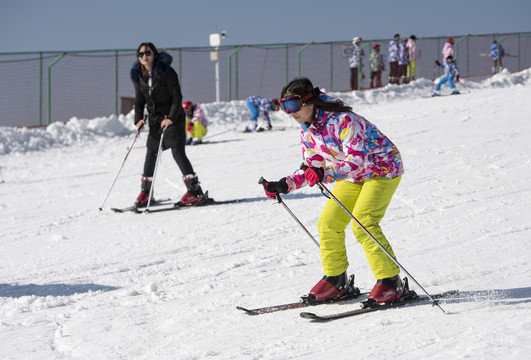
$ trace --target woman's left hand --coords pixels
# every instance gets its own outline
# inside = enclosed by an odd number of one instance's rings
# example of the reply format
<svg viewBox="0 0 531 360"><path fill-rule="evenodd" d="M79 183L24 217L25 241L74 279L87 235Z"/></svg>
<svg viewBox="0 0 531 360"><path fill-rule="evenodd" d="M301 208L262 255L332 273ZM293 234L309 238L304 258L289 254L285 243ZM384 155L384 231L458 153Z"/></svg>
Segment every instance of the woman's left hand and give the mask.
<svg viewBox="0 0 531 360"><path fill-rule="evenodd" d="M164 119L161 123L161 127L164 132L169 126L173 124L173 122L174 121L170 120L166 115Z"/></svg>
<svg viewBox="0 0 531 360"><path fill-rule="evenodd" d="M324 170L321 168L311 167L307 167L304 171L304 176L309 183L309 186L312 187L317 183L323 181L324 175Z"/></svg>

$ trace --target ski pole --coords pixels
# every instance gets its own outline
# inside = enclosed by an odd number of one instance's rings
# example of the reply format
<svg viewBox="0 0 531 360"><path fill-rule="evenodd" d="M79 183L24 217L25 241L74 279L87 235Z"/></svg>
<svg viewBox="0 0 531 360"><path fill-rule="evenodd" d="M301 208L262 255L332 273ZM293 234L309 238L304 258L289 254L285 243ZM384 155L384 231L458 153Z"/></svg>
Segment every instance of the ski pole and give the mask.
<svg viewBox="0 0 531 360"><path fill-rule="evenodd" d="M164 136L164 130L162 130L157 155L157 159L156 159L154 172L149 194L148 201L145 212L149 212L149 207L152 199L153 189L154 188L157 171L161 156L163 140Z"/></svg>
<svg viewBox="0 0 531 360"><path fill-rule="evenodd" d="M112 190L119 175L132 149L134 144L136 141L139 135L142 128L139 128L129 149L123 161L121 166L118 171L114 179L102 204L99 209L100 211L102 210L105 203ZM144 120L145 122L145 118L144 116Z"/></svg>
<svg viewBox="0 0 531 360"><path fill-rule="evenodd" d="M286 210L291 216L301 227L315 244L319 247L321 246L319 244L311 234L301 222L283 201L279 194L276 195L276 196L278 203L282 204ZM259 184L263 185L267 184L267 182L262 176L259 181Z"/></svg>
<svg viewBox="0 0 531 360"><path fill-rule="evenodd" d="M437 65L434 65L434 70L433 74L432 83L431 91L433 94L435 83L435 82L437 75Z"/></svg>
<svg viewBox="0 0 531 360"><path fill-rule="evenodd" d="M422 291L426 294L428 298L432 301L433 305L439 307L443 313L447 312L439 305L438 301L434 300L432 297L420 284L386 249L383 246L354 216L321 182L317 182L319 187L324 196L331 198L351 217L354 221L373 241L403 272L417 284Z"/></svg>

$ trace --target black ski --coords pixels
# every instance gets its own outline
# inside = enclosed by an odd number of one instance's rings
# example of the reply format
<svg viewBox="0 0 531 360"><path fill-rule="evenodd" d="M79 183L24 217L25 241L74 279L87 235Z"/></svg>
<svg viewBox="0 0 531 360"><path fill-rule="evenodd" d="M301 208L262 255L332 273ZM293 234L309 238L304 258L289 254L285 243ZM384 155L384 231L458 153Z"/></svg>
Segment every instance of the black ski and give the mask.
<svg viewBox="0 0 531 360"><path fill-rule="evenodd" d="M347 290L341 297L317 302L312 294L301 297L301 300L297 302L281 304L252 309L248 309L237 305L237 309L245 312L250 315L256 315L280 311L318 305L335 303L359 298L358 302L368 297L368 293L364 293L362 294L358 288L354 286L355 275L351 275L347 282Z"/></svg>
<svg viewBox="0 0 531 360"><path fill-rule="evenodd" d="M170 211L189 208L194 208L213 205L218 205L243 202L247 199L241 198L243 199L234 199L221 201L217 201L211 198L207 198L203 201L195 204L190 205L186 205L181 202L174 203L169 206L162 207L158 207L154 209L143 209L145 210L140 209L132 210L136 213L152 213Z"/></svg>
<svg viewBox="0 0 531 360"><path fill-rule="evenodd" d="M344 312L325 315L318 315L314 313L306 312L299 313L302 318L318 321L329 321L347 317L354 316L376 311L383 310L405 306L405 305L423 302L430 300L428 296L418 296L400 301L387 304L378 305L374 305L367 307L362 307L362 308ZM435 299L447 298L457 294L459 290L453 290L430 296Z"/></svg>
<svg viewBox="0 0 531 360"><path fill-rule="evenodd" d="M143 207L139 207L136 205L126 207L122 208L111 208L111 210L118 213L131 212L136 212L141 211L142 208L145 208ZM151 202L150 206L153 205L157 206L162 205L164 205L172 199L169 198L165 198L167 199L156 199Z"/></svg>
<svg viewBox="0 0 531 360"><path fill-rule="evenodd" d="M274 305L258 308L252 309L248 309L241 306L235 307L239 310L241 310L250 315L257 315L292 309L314 306L322 305L327 304L332 304L342 302L349 300L356 299L360 301L367 298L368 293L353 293L342 297L326 301L318 302L310 302L303 299L297 302Z"/></svg>
<svg viewBox="0 0 531 360"><path fill-rule="evenodd" d="M450 96L456 95L460 95L462 93L457 93L453 94L450 93L446 94L432 95L423 96L423 98L434 98Z"/></svg>

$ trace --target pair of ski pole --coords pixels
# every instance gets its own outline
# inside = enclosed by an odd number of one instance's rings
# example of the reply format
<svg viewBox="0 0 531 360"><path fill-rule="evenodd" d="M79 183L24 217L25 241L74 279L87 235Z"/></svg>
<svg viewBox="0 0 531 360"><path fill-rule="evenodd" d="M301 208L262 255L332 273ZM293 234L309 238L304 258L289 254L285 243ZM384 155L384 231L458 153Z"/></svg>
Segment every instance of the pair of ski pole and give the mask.
<svg viewBox="0 0 531 360"><path fill-rule="evenodd" d="M112 183L102 204L99 208L100 211L103 210L103 207L109 196L116 182L131 151L143 127L140 127L137 132L130 147L127 152L125 157ZM162 146L164 135L164 130L162 130L161 136L158 149L157 157L155 165L155 169L152 182L152 186L150 188L149 199L147 205L146 210L148 212L151 201L151 197L153 193L154 184L158 166L160 159L160 154L162 150ZM146 117L144 117L143 121L146 122ZM168 117L166 115L165 119Z"/></svg>
<svg viewBox="0 0 531 360"><path fill-rule="evenodd" d="M325 197L333 199L344 212L348 214L351 219L361 228L382 251L422 290L432 302L433 306L437 306L443 313L447 313L439 304L422 286L385 248L361 223L341 202L335 195L330 192L326 186L321 182L316 183ZM276 194L277 201L283 205L288 212L316 244L320 245L294 214L287 206L281 198L279 194ZM260 184L265 185L266 181L263 177L259 181Z"/></svg>

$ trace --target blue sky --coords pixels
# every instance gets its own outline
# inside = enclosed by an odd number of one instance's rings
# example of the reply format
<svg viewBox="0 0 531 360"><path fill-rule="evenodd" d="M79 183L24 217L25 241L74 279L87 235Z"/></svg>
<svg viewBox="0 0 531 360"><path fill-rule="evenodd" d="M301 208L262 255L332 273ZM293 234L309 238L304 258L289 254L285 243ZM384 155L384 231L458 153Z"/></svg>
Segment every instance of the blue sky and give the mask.
<svg viewBox="0 0 531 360"><path fill-rule="evenodd" d="M418 37L519 32L531 32L531 0L449 0L445 1L417 0L392 1L300 0L193 0L187 1L171 0L1 0L0 25L2 52L117 49L136 48L140 42L150 41L160 48L168 47L209 46L209 34L227 30L228 36L221 45L292 43L351 40L353 36L360 36L365 39L387 39L398 33L404 36L414 34Z"/></svg>

